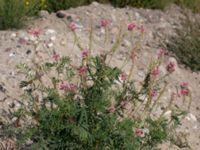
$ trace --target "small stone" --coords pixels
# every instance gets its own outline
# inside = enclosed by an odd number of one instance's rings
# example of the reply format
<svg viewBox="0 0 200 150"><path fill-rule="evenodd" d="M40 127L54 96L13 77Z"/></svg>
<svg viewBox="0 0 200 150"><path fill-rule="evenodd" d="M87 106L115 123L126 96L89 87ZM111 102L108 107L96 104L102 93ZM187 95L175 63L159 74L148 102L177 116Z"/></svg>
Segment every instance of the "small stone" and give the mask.
<svg viewBox="0 0 200 150"><path fill-rule="evenodd" d="M45 18L49 15L49 12L45 10L41 10L38 15L40 16L38 17Z"/></svg>
<svg viewBox="0 0 200 150"><path fill-rule="evenodd" d="M35 41L37 38L34 36L30 36L30 39L31 41Z"/></svg>
<svg viewBox="0 0 200 150"><path fill-rule="evenodd" d="M0 91L4 93L6 92L6 89L2 86L4 85L0 85Z"/></svg>
<svg viewBox="0 0 200 150"><path fill-rule="evenodd" d="M62 46L65 46L66 44L65 40L63 38L60 43Z"/></svg>
<svg viewBox="0 0 200 150"><path fill-rule="evenodd" d="M69 15L68 14L67 19L69 22L73 22L73 20L72 16Z"/></svg>
<svg viewBox="0 0 200 150"><path fill-rule="evenodd" d="M28 41L30 39L28 37L24 37L24 40Z"/></svg>
<svg viewBox="0 0 200 150"><path fill-rule="evenodd" d="M130 47L131 45L131 44L128 40L124 40L124 43L125 47Z"/></svg>
<svg viewBox="0 0 200 150"><path fill-rule="evenodd" d="M27 55L31 54L31 50L27 50L26 53Z"/></svg>
<svg viewBox="0 0 200 150"><path fill-rule="evenodd" d="M6 47L5 52L8 52L12 50L12 48L10 47L8 48L7 49Z"/></svg>
<svg viewBox="0 0 200 150"><path fill-rule="evenodd" d="M12 37L14 38L18 35L16 33L12 33L11 36Z"/></svg>
<svg viewBox="0 0 200 150"><path fill-rule="evenodd" d="M192 121L196 122L197 120L196 116L195 116L191 113L189 113L186 118L188 121Z"/></svg>
<svg viewBox="0 0 200 150"><path fill-rule="evenodd" d="M55 41L56 39L55 35L54 37L53 35L50 39L51 41Z"/></svg>
<svg viewBox="0 0 200 150"><path fill-rule="evenodd" d="M9 105L10 108L14 108L15 107L15 103L13 102L10 104Z"/></svg>
<svg viewBox="0 0 200 150"><path fill-rule="evenodd" d="M64 11L60 10L62 11L58 11L56 14L56 15L58 18L62 18L66 17L66 13L65 15Z"/></svg>
<svg viewBox="0 0 200 150"><path fill-rule="evenodd" d="M9 57L13 57L17 54L14 52L13 52L9 54Z"/></svg>
<svg viewBox="0 0 200 150"><path fill-rule="evenodd" d="M93 2L92 5L97 6L95 7L99 6L99 3L98 2Z"/></svg>
<svg viewBox="0 0 200 150"><path fill-rule="evenodd" d="M48 35L49 34L55 34L57 32L53 29L46 29L48 30L44 33Z"/></svg>
<svg viewBox="0 0 200 150"><path fill-rule="evenodd" d="M49 48L53 47L53 43L48 43L47 46Z"/></svg>

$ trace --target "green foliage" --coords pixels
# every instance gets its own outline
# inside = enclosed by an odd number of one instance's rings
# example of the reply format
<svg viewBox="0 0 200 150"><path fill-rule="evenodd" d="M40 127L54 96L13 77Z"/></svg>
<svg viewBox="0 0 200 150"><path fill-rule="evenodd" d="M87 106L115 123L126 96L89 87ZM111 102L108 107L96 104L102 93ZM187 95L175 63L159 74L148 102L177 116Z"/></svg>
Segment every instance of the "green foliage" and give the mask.
<svg viewBox="0 0 200 150"><path fill-rule="evenodd" d="M24 0L0 0L0 29L18 28L21 28L24 24L27 18L27 16L35 14L38 10L39 9L38 6L37 0L32 2L31 5L27 6L26 5Z"/></svg>
<svg viewBox="0 0 200 150"><path fill-rule="evenodd" d="M200 0L191 0L193 1L189 0L177 0L174 2L180 6L185 7L190 9L195 13L200 13Z"/></svg>
<svg viewBox="0 0 200 150"><path fill-rule="evenodd" d="M116 83L121 72L118 68L108 66L102 58L103 57L91 57L87 65L88 69L88 73L85 79L80 84L79 88L75 91L65 91L64 95L60 94L58 88L43 85L43 88L36 83L36 78L27 78L26 84L21 84L21 88L29 86L29 90L25 90L25 94L30 98L28 107L18 110L15 114L16 117L21 120L25 120L29 118L30 122L24 124L23 128L16 128L14 136L18 141L18 148L33 149L48 149L52 150L59 149L86 150L101 149L110 149L119 150L124 149L129 150L150 149L155 148L157 144L161 143L167 139L169 130L168 121L162 118L162 117L155 120L148 117L144 120L140 118L131 119L131 118L123 116L125 109L120 107L121 99L130 99L130 103L139 101L139 93L135 91L134 85L131 80L123 89L117 88L119 86ZM74 72L70 67L70 59L64 57L59 61L51 63L44 63L37 67L44 73L49 74L51 70L56 70L60 73L69 72ZM39 105L36 96L33 95L37 91L45 95ZM115 107L119 108L113 112L110 111L111 99L116 99ZM136 134L134 130L138 128L143 131L143 129L147 129L142 136ZM19 67L25 72L31 70L27 67ZM25 142L30 139L33 143L28 146ZM89 86L86 86L85 80L91 82ZM66 76L68 80L73 76ZM58 67L62 67L62 69L58 71ZM57 79L57 83L61 81Z"/></svg>
<svg viewBox="0 0 200 150"><path fill-rule="evenodd" d="M166 6L172 2L174 1L170 0L159 0L161 1L155 0L111 0L111 3L115 5L113 6L124 7L128 5L135 7L153 8L154 9L162 9L166 7Z"/></svg>
<svg viewBox="0 0 200 150"><path fill-rule="evenodd" d="M200 10L200 0L193 0L192 2L189 0L137 0L0 0L0 29L19 28L23 27L24 24L27 19L27 16L33 15L37 15L38 11L42 9L46 9L50 12L55 12L55 11L68 9L72 7L82 6L83 5L87 5L95 1L102 3L110 3L116 7L123 7L127 6L140 7L155 9L163 9L167 6L172 3L175 3L181 6L186 7L191 9L195 12L199 12Z"/></svg>
<svg viewBox="0 0 200 150"><path fill-rule="evenodd" d="M89 4L90 1L88 0L56 0L58 1L52 0L46 0L47 6L47 10L51 12L53 11L64 10L69 9L71 7L75 7L83 5L85 5Z"/></svg>
<svg viewBox="0 0 200 150"><path fill-rule="evenodd" d="M187 67L194 71L199 71L200 69L200 44L199 46L200 40L200 34L199 27L200 29L200 24L198 21L194 22L193 22L188 18L184 21L183 25L183 29L177 31L178 35L179 36L172 39L171 40L171 41L167 46L168 49L174 53L177 57L179 62L183 64Z"/></svg>

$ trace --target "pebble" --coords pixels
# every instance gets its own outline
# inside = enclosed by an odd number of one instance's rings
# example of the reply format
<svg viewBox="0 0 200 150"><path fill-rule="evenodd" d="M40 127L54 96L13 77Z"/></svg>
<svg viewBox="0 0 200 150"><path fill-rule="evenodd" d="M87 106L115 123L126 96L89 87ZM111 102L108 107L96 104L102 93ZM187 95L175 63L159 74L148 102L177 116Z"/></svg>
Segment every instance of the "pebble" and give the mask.
<svg viewBox="0 0 200 150"><path fill-rule="evenodd" d="M26 53L27 55L31 54L31 50L27 50Z"/></svg>
<svg viewBox="0 0 200 150"><path fill-rule="evenodd" d="M196 122L197 120L196 116L191 113L189 113L186 117L186 118L188 121L192 121Z"/></svg>
<svg viewBox="0 0 200 150"><path fill-rule="evenodd" d="M56 36L52 36L50 39L51 41L55 41L56 40Z"/></svg>
<svg viewBox="0 0 200 150"><path fill-rule="evenodd" d="M99 3L98 2L93 2L92 5L97 6L95 7L99 6Z"/></svg>
<svg viewBox="0 0 200 150"><path fill-rule="evenodd" d="M56 16L59 18L65 18L66 17L66 13L65 15L64 11L61 10L61 11L56 12Z"/></svg>
<svg viewBox="0 0 200 150"><path fill-rule="evenodd" d="M38 17L45 18L49 15L49 12L45 10L41 10L38 15L40 16Z"/></svg>
<svg viewBox="0 0 200 150"><path fill-rule="evenodd" d="M53 47L53 43L48 43L47 46L49 48Z"/></svg>
<svg viewBox="0 0 200 150"><path fill-rule="evenodd" d="M0 91L4 93L6 92L6 90L3 85L0 84Z"/></svg>
<svg viewBox="0 0 200 150"><path fill-rule="evenodd" d="M12 37L14 38L18 35L16 33L12 33L11 36Z"/></svg>
<svg viewBox="0 0 200 150"><path fill-rule="evenodd" d="M53 29L46 29L48 30L44 33L48 35L49 34L55 34L57 32Z"/></svg>
<svg viewBox="0 0 200 150"><path fill-rule="evenodd" d="M9 57L13 57L17 54L14 52L13 52L9 54Z"/></svg>
<svg viewBox="0 0 200 150"><path fill-rule="evenodd" d="M71 17L70 15L66 17L69 22L73 22L73 20L72 15Z"/></svg>

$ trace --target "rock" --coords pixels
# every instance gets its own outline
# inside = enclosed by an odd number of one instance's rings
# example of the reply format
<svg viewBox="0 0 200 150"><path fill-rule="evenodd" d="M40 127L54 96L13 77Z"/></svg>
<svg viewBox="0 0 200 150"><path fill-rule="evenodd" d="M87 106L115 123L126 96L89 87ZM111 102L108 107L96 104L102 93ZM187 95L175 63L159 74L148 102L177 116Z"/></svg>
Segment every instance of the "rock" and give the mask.
<svg viewBox="0 0 200 150"><path fill-rule="evenodd" d="M6 92L6 90L3 85L0 84L0 91L4 93Z"/></svg>
<svg viewBox="0 0 200 150"><path fill-rule="evenodd" d="M52 36L50 39L51 41L55 41L56 40L56 36Z"/></svg>
<svg viewBox="0 0 200 150"><path fill-rule="evenodd" d="M98 2L93 2L92 5L97 6L95 7L99 6L99 3Z"/></svg>
<svg viewBox="0 0 200 150"><path fill-rule="evenodd" d="M12 33L11 36L12 37L14 38L18 35L16 33Z"/></svg>
<svg viewBox="0 0 200 150"><path fill-rule="evenodd" d="M48 30L44 33L47 35L51 34L55 34L57 32L53 29L46 29Z"/></svg>
<svg viewBox="0 0 200 150"><path fill-rule="evenodd" d="M74 21L73 20L72 16L68 15L67 18L68 21L70 22Z"/></svg>
<svg viewBox="0 0 200 150"><path fill-rule="evenodd" d="M192 121L196 122L197 120L196 116L191 113L189 113L186 117L186 118L188 121Z"/></svg>
<svg viewBox="0 0 200 150"><path fill-rule="evenodd" d="M9 57L13 57L17 54L14 52L13 52L9 54Z"/></svg>
<svg viewBox="0 0 200 150"><path fill-rule="evenodd" d="M61 11L56 12L56 16L59 18L65 18L66 16L65 12L63 10L59 10Z"/></svg>
<svg viewBox="0 0 200 150"><path fill-rule="evenodd" d="M50 43L47 44L48 49L49 48L53 47L54 44L50 42Z"/></svg>
<svg viewBox="0 0 200 150"><path fill-rule="evenodd" d="M31 54L31 50L30 49L26 51L26 53L27 55Z"/></svg>
<svg viewBox="0 0 200 150"><path fill-rule="evenodd" d="M38 15L40 16L38 17L45 18L49 15L49 12L45 10L41 10Z"/></svg>

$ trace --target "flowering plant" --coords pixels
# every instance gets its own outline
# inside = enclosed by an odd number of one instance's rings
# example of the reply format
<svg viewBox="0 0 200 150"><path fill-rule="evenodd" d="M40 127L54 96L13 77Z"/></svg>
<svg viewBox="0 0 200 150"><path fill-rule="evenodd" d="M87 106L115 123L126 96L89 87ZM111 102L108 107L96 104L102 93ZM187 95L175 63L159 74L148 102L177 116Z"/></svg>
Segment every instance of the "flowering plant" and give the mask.
<svg viewBox="0 0 200 150"><path fill-rule="evenodd" d="M130 53L131 65L129 73L126 73L116 66L111 66L110 62L119 45L115 43L112 49L107 53L95 56L91 55L91 49L82 49L82 47L77 39L75 24L71 23L69 26L75 37L76 43L82 52L81 55L81 64L75 66L69 57L62 57L54 52L52 57L53 61L40 64L34 62L32 67L23 64L18 67L24 72L27 77L26 81L22 81L20 87L24 90L25 96L28 101L23 107L16 112L15 131L14 135L17 140L19 148L30 147L33 149L86 149L90 150L113 149L117 150L150 149L155 148L157 145L170 138L171 133L180 122L181 117L187 112L187 109L183 110L179 108L173 107L173 103L180 92L185 99L190 97L191 93L187 83L183 82L177 92L173 93L170 100L166 102L164 107L159 104L167 87L167 82L163 79L175 71L175 63L169 62L166 67L167 74L162 77L159 68L162 62L165 53L161 50L157 58L151 62L147 70L146 77L139 87L135 86L135 81L131 78L137 53L133 48ZM136 29L142 37L145 32L144 27L135 25L133 27L128 24L128 32L134 32ZM108 32L108 21L103 20L99 23ZM121 41L121 30L118 38L117 36L117 42ZM166 114L171 111L170 117L166 117ZM189 98L189 105L191 101Z"/></svg>

